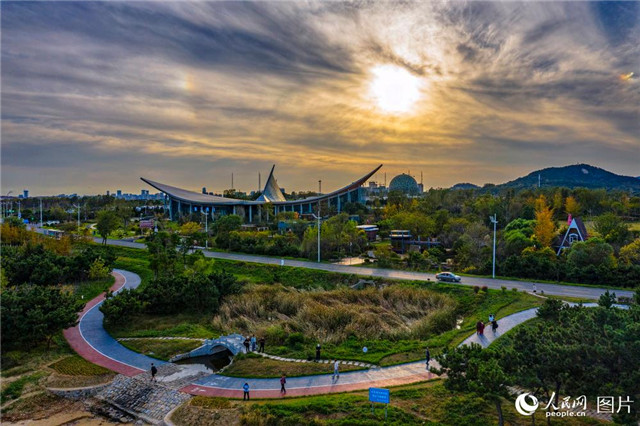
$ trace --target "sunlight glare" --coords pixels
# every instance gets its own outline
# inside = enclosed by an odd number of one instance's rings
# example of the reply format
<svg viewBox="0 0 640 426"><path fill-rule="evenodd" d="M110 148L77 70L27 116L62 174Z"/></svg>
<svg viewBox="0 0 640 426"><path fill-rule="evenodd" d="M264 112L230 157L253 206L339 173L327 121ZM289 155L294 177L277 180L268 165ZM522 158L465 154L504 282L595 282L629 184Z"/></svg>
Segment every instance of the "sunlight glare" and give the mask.
<svg viewBox="0 0 640 426"><path fill-rule="evenodd" d="M370 93L375 100L378 107L386 113L409 113L416 101L420 98L421 94L422 80L412 74L404 68L393 65L381 65L376 67L371 70L373 77L370 86Z"/></svg>

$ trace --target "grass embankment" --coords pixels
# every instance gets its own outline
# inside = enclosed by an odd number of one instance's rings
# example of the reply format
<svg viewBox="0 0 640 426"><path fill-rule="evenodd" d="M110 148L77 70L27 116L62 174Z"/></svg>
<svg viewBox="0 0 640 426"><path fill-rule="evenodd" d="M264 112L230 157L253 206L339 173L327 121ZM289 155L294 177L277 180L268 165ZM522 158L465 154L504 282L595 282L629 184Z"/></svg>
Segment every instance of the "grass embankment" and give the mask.
<svg viewBox="0 0 640 426"><path fill-rule="evenodd" d="M248 378L265 378L280 377L283 373L288 377L304 376L308 375L333 374L333 365L311 362L306 363L286 362L279 361L263 357L259 355L250 353L237 355L232 364L224 370L221 374L226 376ZM340 372L360 370L365 369L362 367L340 364Z"/></svg>
<svg viewBox="0 0 640 426"><path fill-rule="evenodd" d="M167 361L176 355L188 352L202 345L202 342L198 340L183 340L177 339L173 340L143 339L137 339L135 340L119 341L122 345L132 350L160 360Z"/></svg>
<svg viewBox="0 0 640 426"><path fill-rule="evenodd" d="M453 425L494 425L498 422L494 405L472 394L464 394L448 391L439 380L423 383L391 388L391 402L388 407L388 417L385 423L383 404L377 404L372 415L367 391L298 398L288 398L280 400L262 400L247 402L197 396L174 412L171 420L178 425L210 426L220 424L258 426L274 424L281 425L375 425L379 424L414 425L434 424ZM504 414L505 424L522 425L531 423L531 418L522 416L516 412L512 401L504 400L502 405ZM575 419L556 419L553 423L570 426L604 424L598 420L581 418ZM535 417L538 424L545 424L544 412L539 410Z"/></svg>
<svg viewBox="0 0 640 426"><path fill-rule="evenodd" d="M91 300L107 290L114 285L115 279L112 275L108 277L103 279L84 282L72 285L72 289L74 294L77 298L85 303Z"/></svg>
<svg viewBox="0 0 640 426"><path fill-rule="evenodd" d="M49 367L60 374L71 376L96 376L110 373L110 370L100 366L91 363L77 355L73 355L69 357L64 358L50 365Z"/></svg>

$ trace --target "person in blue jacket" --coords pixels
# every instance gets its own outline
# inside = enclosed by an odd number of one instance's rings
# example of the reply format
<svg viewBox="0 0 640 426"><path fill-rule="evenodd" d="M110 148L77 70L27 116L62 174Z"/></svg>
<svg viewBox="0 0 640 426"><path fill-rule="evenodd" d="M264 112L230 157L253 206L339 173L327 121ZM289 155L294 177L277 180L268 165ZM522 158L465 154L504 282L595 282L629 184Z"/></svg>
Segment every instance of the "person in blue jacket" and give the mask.
<svg viewBox="0 0 640 426"><path fill-rule="evenodd" d="M244 390L243 396L243 400L248 400L250 399L249 392L250 388L249 384L245 382L245 383L243 386L243 392Z"/></svg>

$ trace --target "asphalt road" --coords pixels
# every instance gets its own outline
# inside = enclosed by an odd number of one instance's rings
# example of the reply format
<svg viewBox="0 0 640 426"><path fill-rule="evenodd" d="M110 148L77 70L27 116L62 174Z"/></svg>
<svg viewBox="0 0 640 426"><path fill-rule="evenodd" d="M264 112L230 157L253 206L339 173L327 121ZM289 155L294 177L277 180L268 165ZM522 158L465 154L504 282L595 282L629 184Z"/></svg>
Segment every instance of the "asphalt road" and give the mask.
<svg viewBox="0 0 640 426"><path fill-rule="evenodd" d="M285 266L298 267L347 274L353 274L394 279L428 281L435 281L435 274L378 268L361 267L297 260L285 260ZM534 283L538 293L543 292L548 295L565 296L586 299L596 299L607 290L603 288L541 283ZM472 286L486 286L493 289L500 289L503 285L509 290L516 288L520 290L533 291L534 282L472 277L462 277L461 285ZM280 265L281 259L272 257L246 254L206 251L202 250L206 257L274 265ZM120 246L145 249L145 244L118 240L108 240L109 245ZM626 290L614 290L617 296L633 297L633 292ZM101 238L95 238L96 242L101 243Z"/></svg>

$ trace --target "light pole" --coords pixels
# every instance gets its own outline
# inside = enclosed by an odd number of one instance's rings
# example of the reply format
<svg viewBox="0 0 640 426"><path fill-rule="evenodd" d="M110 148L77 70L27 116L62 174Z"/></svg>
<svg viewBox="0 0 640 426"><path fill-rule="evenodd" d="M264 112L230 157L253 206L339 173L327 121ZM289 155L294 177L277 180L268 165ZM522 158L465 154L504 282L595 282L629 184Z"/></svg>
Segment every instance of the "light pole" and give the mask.
<svg viewBox="0 0 640 426"><path fill-rule="evenodd" d="M77 225L78 231L80 228L80 210L81 206L79 203L76 205L72 205L77 208L77 216L78 214L77 221Z"/></svg>
<svg viewBox="0 0 640 426"><path fill-rule="evenodd" d="M492 216L490 216L490 219L493 224L493 259L492 274L492 278L495 279L495 269L496 249L496 226L498 222L497 219L497 215L495 214Z"/></svg>
<svg viewBox="0 0 640 426"><path fill-rule="evenodd" d="M206 213L203 208L200 213L205 215L205 249L209 250L208 249L208 213L209 209L208 207Z"/></svg>
<svg viewBox="0 0 640 426"><path fill-rule="evenodd" d="M321 221L320 212L318 211L318 215L316 216L315 214L311 213L314 218L317 219L317 231L318 235L317 242L317 254L318 252L317 258L317 262L320 263L321 261L321 246L320 241ZM318 209L319 211L319 203L318 205Z"/></svg>
<svg viewBox="0 0 640 426"><path fill-rule="evenodd" d="M11 190L7 192L6 199L4 205L4 209L5 217L9 217L11 213L9 207L9 196L12 192Z"/></svg>
<svg viewBox="0 0 640 426"><path fill-rule="evenodd" d="M16 202L18 203L18 219L21 219L21 203L20 201Z"/></svg>
<svg viewBox="0 0 640 426"><path fill-rule="evenodd" d="M40 198L40 217L40 228L44 227L43 226L43 211L42 206L43 208L42 202L42 198Z"/></svg>

